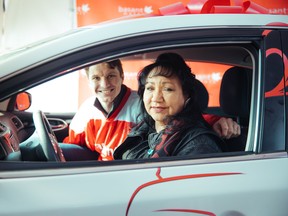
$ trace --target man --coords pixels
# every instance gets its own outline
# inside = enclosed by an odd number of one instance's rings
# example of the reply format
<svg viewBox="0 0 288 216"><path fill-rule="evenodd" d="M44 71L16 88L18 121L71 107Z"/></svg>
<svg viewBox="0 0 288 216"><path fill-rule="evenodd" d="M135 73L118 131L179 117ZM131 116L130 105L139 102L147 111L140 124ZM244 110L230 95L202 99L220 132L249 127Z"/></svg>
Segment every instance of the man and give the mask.
<svg viewBox="0 0 288 216"><path fill-rule="evenodd" d="M121 62L119 59L98 64L85 69L89 82L89 86L95 91L95 96L88 99L83 103L70 124L69 136L65 138L63 142L78 145L89 149L87 154L90 154L89 150L99 153L96 155L94 154L88 158L94 157L101 161L104 160L113 160L113 151L124 141L130 130L133 127L140 121L141 115L139 112L139 98L136 92L133 91L123 84L124 74ZM220 136L226 138L240 135L240 128L238 124L231 119L221 118L214 116L204 116L207 121ZM65 144L60 146L67 160L77 160L81 155L75 151L72 155L66 149ZM79 150L83 153L83 148Z"/></svg>

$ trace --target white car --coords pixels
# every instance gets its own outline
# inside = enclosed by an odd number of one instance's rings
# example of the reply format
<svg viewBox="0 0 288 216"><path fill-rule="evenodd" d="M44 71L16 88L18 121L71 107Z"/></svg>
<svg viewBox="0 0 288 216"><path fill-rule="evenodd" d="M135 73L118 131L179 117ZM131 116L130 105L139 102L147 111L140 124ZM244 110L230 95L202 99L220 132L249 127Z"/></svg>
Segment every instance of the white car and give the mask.
<svg viewBox="0 0 288 216"><path fill-rule="evenodd" d="M0 60L0 215L11 216L67 215L72 216L107 215L140 216L155 215L260 216L288 216L288 205L287 111L288 41L288 16L252 14L202 14L153 17L113 22L80 28L3 55ZM116 58L123 60L125 72L125 83L136 90L138 69L156 58L158 54L167 51L176 52L182 55L190 66L198 79L205 85L209 96L200 99L203 103L203 112L216 115L230 117L239 122L242 132L239 137L228 139L221 153L182 157L171 157L155 159L101 161L93 160L65 161L58 158L59 144L68 134L68 127L78 107L79 94L89 94L86 89L76 88L79 80L84 79L81 75L83 67ZM28 109L30 105L36 110ZM35 111L40 107L41 111Z"/></svg>

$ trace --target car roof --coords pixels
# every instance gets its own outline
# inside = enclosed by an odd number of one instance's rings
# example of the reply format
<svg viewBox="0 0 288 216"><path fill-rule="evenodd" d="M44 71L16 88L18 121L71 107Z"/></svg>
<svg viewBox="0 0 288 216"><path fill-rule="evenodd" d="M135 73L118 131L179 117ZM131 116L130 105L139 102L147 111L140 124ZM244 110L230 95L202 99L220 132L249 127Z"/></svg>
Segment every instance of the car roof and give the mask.
<svg viewBox="0 0 288 216"><path fill-rule="evenodd" d="M273 28L287 28L288 18L284 15L245 14L191 14L189 15L176 15L151 17L102 23L96 25L77 28L63 34L57 35L37 42L7 53L0 56L0 69L1 67L0 79L9 76L10 73L19 71L20 70L44 61L47 61L65 54L71 53L75 51L106 42L121 38L129 37L133 35L141 35L153 32L159 32L176 30L178 31L196 28L200 29L211 28L225 28L229 27L246 28L260 28L269 25Z"/></svg>

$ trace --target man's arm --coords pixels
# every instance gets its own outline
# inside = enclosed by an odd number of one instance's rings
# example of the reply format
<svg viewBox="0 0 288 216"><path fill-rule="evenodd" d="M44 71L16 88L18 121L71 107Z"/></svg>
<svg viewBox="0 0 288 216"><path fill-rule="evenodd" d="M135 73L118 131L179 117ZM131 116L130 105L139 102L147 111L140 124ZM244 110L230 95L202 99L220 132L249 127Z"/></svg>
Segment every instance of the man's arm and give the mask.
<svg viewBox="0 0 288 216"><path fill-rule="evenodd" d="M206 121L211 125L213 129L221 138L228 139L239 136L241 134L240 125L236 122L232 120L234 119L222 117L214 115L204 114L203 116Z"/></svg>

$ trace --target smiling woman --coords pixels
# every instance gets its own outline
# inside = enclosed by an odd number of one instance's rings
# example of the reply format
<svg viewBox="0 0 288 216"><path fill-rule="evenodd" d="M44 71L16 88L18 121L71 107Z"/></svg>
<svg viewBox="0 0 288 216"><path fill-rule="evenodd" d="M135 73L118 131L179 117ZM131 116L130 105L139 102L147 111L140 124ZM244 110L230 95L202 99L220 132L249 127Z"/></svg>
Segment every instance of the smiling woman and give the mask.
<svg viewBox="0 0 288 216"><path fill-rule="evenodd" d="M222 141L203 118L198 102L196 98L197 93L195 89L195 76L183 58L179 55L175 53L164 53L157 57L155 62L147 66L140 72L138 80L139 84L138 93L140 97L141 109L144 114L144 121L135 127L124 142L116 149L114 157L116 159L155 158L161 157L195 155L221 152ZM143 137L140 141L138 137Z"/></svg>

